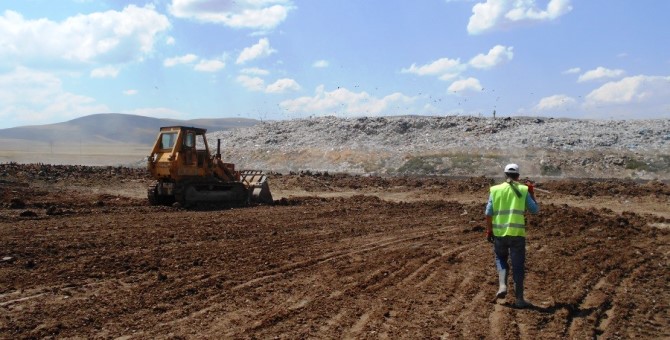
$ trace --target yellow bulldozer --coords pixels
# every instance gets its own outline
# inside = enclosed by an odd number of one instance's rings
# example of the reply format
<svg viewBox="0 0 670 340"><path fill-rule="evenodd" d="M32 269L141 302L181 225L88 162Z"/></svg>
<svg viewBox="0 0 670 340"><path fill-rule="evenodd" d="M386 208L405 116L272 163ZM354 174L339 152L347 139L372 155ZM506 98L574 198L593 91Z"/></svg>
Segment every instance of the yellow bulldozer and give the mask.
<svg viewBox="0 0 670 340"><path fill-rule="evenodd" d="M148 171L155 181L148 189L148 199L151 205L171 205L176 202L185 207L191 207L201 205L223 207L243 206L256 203L269 204L273 202L266 175L262 171L252 170L237 171L234 164L226 163L221 160L221 140L217 140L217 153L211 156L206 138L206 129L181 126L161 127L148 160Z"/></svg>

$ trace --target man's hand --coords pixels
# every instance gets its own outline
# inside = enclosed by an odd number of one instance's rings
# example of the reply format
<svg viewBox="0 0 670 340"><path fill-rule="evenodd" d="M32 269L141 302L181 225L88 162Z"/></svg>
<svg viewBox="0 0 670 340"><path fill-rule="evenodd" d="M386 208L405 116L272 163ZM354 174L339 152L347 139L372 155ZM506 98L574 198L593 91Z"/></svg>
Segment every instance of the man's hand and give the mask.
<svg viewBox="0 0 670 340"><path fill-rule="evenodd" d="M492 231L493 230L487 230L486 233L486 238L488 242L493 243L494 243L494 237Z"/></svg>
<svg viewBox="0 0 670 340"><path fill-rule="evenodd" d="M532 195L534 195L534 183L528 179L526 179L524 184L528 187L528 192Z"/></svg>
<svg viewBox="0 0 670 340"><path fill-rule="evenodd" d="M494 241L494 239L492 229L492 216L488 216L487 214L486 219L486 229L485 227L486 233L486 238L488 242L493 243Z"/></svg>

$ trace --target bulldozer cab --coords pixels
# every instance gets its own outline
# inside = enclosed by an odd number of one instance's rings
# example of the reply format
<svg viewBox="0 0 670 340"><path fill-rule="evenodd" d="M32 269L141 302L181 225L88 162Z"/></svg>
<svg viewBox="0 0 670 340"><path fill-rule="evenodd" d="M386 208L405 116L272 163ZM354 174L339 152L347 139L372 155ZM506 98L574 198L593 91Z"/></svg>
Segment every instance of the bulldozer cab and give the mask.
<svg viewBox="0 0 670 340"><path fill-rule="evenodd" d="M170 127L161 127L157 140L148 159L148 167L150 171L155 178L170 178L176 180L185 176L203 176L207 174L210 160L210 156L206 140L206 129L180 126L172 126Z"/></svg>
<svg viewBox="0 0 670 340"><path fill-rule="evenodd" d="M195 165L200 168L204 167L205 159L209 155L205 137L205 130L200 132L191 130L186 130L184 136L181 147L183 155L183 161L185 165L190 166Z"/></svg>

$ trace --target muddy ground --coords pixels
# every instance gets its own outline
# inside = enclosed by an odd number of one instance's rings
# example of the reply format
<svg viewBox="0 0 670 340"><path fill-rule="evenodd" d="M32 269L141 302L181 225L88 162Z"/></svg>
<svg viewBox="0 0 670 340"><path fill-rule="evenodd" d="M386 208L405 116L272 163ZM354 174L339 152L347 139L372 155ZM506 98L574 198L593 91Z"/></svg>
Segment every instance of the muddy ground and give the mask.
<svg viewBox="0 0 670 340"><path fill-rule="evenodd" d="M491 339L608 338L670 338L670 186L660 182L639 183L619 180L565 180L538 182L541 214L528 217L526 298L534 305L527 309L515 309L511 293L506 300L494 301L497 284L491 245L484 239L483 208L492 178L387 178L321 174L271 175L271 189L281 204L217 211L148 206L144 194L149 181L143 170L108 168L0 164L0 338L321 338L487 338Z"/></svg>

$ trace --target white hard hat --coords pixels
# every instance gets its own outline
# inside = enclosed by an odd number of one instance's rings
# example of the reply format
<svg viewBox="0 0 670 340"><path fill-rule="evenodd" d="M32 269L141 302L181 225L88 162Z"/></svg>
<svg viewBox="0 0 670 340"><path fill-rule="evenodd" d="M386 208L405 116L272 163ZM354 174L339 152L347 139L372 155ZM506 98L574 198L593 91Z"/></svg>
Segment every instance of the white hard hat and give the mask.
<svg viewBox="0 0 670 340"><path fill-rule="evenodd" d="M506 173L515 174L519 174L519 166L516 164L512 163L505 166L504 172Z"/></svg>

